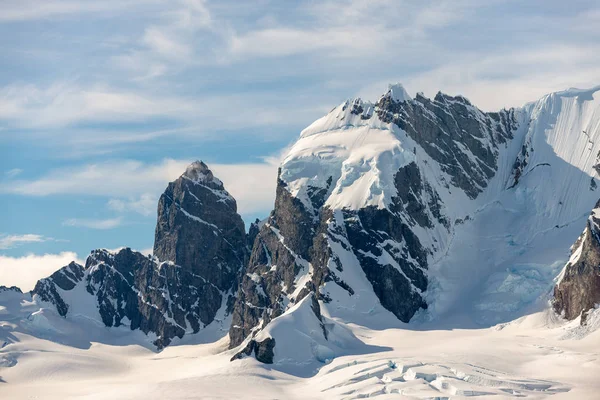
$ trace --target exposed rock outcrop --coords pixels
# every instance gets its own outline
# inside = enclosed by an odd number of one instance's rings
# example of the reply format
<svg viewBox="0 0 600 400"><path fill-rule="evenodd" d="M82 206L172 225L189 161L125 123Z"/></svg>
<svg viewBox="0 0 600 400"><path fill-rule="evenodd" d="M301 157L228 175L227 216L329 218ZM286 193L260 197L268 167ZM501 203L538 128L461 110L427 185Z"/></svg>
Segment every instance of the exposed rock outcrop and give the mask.
<svg viewBox="0 0 600 400"><path fill-rule="evenodd" d="M72 290L77 284L81 282L84 276L84 267L75 262L71 263L55 272L50 277L38 280L31 294L38 295L41 300L47 302L54 304L58 312L61 316L65 316L69 309L69 305L64 302L59 290L66 291Z"/></svg>
<svg viewBox="0 0 600 400"><path fill-rule="evenodd" d="M61 316L67 316L72 305L80 300L77 296L93 296L98 310L82 310L92 318L99 319L108 327L125 325L156 336L154 343L159 349L169 344L174 338L199 331L212 323L226 324L225 317L230 313L240 274L248 258L247 240L242 219L236 210L236 202L204 163L197 161L190 165L182 176L170 183L159 201L154 254L153 258L127 248L114 252L103 250L94 250L87 259L85 267L72 263L38 282L33 292L41 301L52 304Z"/></svg>
<svg viewBox="0 0 600 400"><path fill-rule="evenodd" d="M243 358L245 356L253 356L259 361L263 363L269 364L273 364L274 353L274 349L276 344L275 339L271 338L267 338L259 342L253 339L250 340L247 345L243 350L236 354L231 358L231 362L232 361Z"/></svg>
<svg viewBox="0 0 600 400"><path fill-rule="evenodd" d="M230 331L231 347L237 346L313 291L324 303L335 302L334 309L350 308L357 301L356 291L372 291L382 306L404 322L410 321L417 311L428 307L424 296L427 286L428 256L439 250L443 244L437 242L436 235L429 235L427 244L414 232L449 231L451 227L438 189L462 191L469 198L476 198L495 174L500 145L511 139L518 124L514 109L497 113L483 113L461 96L453 97L439 93L432 101L419 94L413 100L400 85L395 85L374 104L357 99L345 103L306 129L283 163L279 173L274 210L256 237L248 266L239 290ZM442 170L434 181L428 180L423 171L428 159ZM366 277L369 288L358 278L356 268ZM405 141L415 142L414 148L407 149ZM417 153L427 155L418 163Z"/></svg>
<svg viewBox="0 0 600 400"><path fill-rule="evenodd" d="M16 286L12 286L8 287L3 285L0 285L0 293L5 292L11 292L18 293L22 294L22 290L18 287Z"/></svg>
<svg viewBox="0 0 600 400"><path fill-rule="evenodd" d="M512 133L518 127L514 109L493 113L483 113L476 108L463 96L451 96L438 92L433 101L418 93L413 101L396 101L390 91L380 99L376 105L376 111L381 121L393 123L403 130L424 149L429 156L438 162L443 171L451 177L451 183L465 191L469 197L474 198L486 187L489 179L494 176L497 165L498 145L512 139Z"/></svg>
<svg viewBox="0 0 600 400"><path fill-rule="evenodd" d="M572 248L572 255L560 276L557 284L554 289L553 307L555 311L569 320L575 319L581 315L581 323L585 324L587 312L600 304L600 200L596 205L588 219L585 229Z"/></svg>
<svg viewBox="0 0 600 400"><path fill-rule="evenodd" d="M243 220L237 212L236 200L225 190L221 181L217 179L203 162L196 161L188 167L182 176L169 184L158 203L158 215L154 246L154 256L163 261L170 261L209 281L221 290L226 292L234 288L238 274L247 261L246 236Z"/></svg>

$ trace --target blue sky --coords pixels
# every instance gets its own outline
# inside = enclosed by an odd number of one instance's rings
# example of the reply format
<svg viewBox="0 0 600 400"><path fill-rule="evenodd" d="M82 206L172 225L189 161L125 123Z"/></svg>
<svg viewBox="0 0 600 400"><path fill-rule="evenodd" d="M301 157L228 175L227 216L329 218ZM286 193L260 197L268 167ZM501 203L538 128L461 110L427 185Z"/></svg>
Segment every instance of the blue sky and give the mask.
<svg viewBox="0 0 600 400"><path fill-rule="evenodd" d="M238 200L239 209L246 221L267 215L272 206L277 165L283 151L307 125L347 98L358 96L375 100L391 82L402 82L410 92L463 94L485 111L520 105L550 92L571 87L590 87L600 83L600 5L594 1L405 1L367 0L286 2L107 0L102 2L75 0L3 0L0 4L0 246L0 284L7 283L26 269L50 271L69 258L84 259L92 248L129 246L141 250L152 246L158 197L169 181L175 179L190 161L201 159L208 163Z"/></svg>

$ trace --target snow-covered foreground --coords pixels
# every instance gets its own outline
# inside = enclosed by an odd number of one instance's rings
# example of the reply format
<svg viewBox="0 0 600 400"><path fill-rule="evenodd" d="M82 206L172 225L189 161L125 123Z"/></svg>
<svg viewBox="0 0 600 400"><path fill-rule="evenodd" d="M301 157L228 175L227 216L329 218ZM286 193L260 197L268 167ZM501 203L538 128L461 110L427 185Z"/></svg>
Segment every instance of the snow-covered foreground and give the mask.
<svg viewBox="0 0 600 400"><path fill-rule="evenodd" d="M376 331L352 326L353 333L368 346L371 352L339 357L315 370L293 375L282 372L280 366L262 364L251 358L229 362L233 351L227 351L227 338L211 344L175 344L158 353L142 345L119 345L114 329L106 333L112 344L93 342L59 344L61 334L47 329L59 322L48 316L48 326L36 326L35 330L53 340L41 339L42 334L30 335L15 329L15 321L0 322L5 345L0 351L0 399L105 399L280 398L325 398L329 399L373 397L390 398L443 398L455 397L532 398L550 398L594 399L600 390L600 330L586 334L577 327L578 321L568 324L557 320L546 310L510 323L486 329L446 330L389 329ZM138 332L121 330L123 343L135 341L146 342Z"/></svg>

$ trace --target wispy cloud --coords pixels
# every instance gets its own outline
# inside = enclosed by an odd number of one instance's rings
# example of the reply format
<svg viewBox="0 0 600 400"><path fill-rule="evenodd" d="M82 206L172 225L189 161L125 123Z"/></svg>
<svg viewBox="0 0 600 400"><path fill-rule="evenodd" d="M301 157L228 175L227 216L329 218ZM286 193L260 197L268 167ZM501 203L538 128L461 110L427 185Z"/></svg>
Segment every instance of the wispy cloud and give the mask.
<svg viewBox="0 0 600 400"><path fill-rule="evenodd" d="M247 93L223 94L203 97L155 95L144 91L130 91L101 86L84 87L71 82L63 82L44 87L28 84L24 85L12 84L0 89L0 121L5 120L10 127L18 129L42 129L62 128L87 123L150 122L161 118L180 123L193 124L194 128L184 128L188 131L204 134L215 129L226 130L263 126L284 125L305 120L307 115L315 115L316 107L308 101L300 107L293 108L289 106L299 101L272 94L251 95ZM183 131L181 129L162 130L162 134L172 134ZM77 137L86 130L79 129L73 136ZM121 137L123 132L113 132L112 136ZM126 133L124 137L135 137L136 133ZM158 133L141 132L140 136ZM101 140L106 140L100 135L96 135Z"/></svg>
<svg viewBox="0 0 600 400"><path fill-rule="evenodd" d="M65 82L56 84L43 88L31 84L23 85L13 84L0 89L0 118L14 123L18 126L24 128L44 127L49 128L67 126L74 123L100 121L136 121L163 116L180 116L191 113L194 109L194 101L188 102L183 99L163 97L156 98L143 94L97 86L97 87L84 88L72 83Z"/></svg>
<svg viewBox="0 0 600 400"><path fill-rule="evenodd" d="M143 38L143 43L147 45L149 48L162 56L169 58L186 58L190 56L193 50L187 44L179 42L176 38L170 37L168 33L155 27L146 28Z"/></svg>
<svg viewBox="0 0 600 400"><path fill-rule="evenodd" d="M197 137L219 130L309 124L321 111L360 91L381 94L390 81L401 81L414 91L434 92L441 90L463 94L487 110L520 105L550 91L576 85L583 86L600 81L598 41L600 33L592 28L600 13L597 7L579 7L580 11L564 12L557 2L548 2L543 13L527 7L514 12L498 1L486 2L486 7L473 0L426 2L379 0L334 0L312 3L288 4L284 7L265 8L244 6L236 2L207 3L203 1L183 0L166 4L149 0L97 3L51 0L33 8L31 1L11 1L3 4L6 19L50 18L59 15L128 8L133 11L114 18L114 39L106 38L106 32L101 32L103 47L98 48L94 36L82 37L78 48L91 46L103 62L88 62L76 70L78 79L65 82L63 68L55 72L56 80L25 84L15 81L0 89L0 119L9 128L45 130L39 143L67 144L77 139L106 141L111 136L115 147L122 147L131 142L118 137L152 139L152 127L145 132L85 132L80 125L151 123L157 119L170 121L171 132L182 132L177 128L194 126ZM67 35L62 31L55 39L60 45L61 59L70 54L78 61L82 57L75 49L72 54L62 41ZM553 55L547 60L542 53L553 49ZM573 49L583 51L572 57ZM502 96L495 90L504 88ZM520 40L507 40L512 35Z"/></svg>
<svg viewBox="0 0 600 400"><path fill-rule="evenodd" d="M87 219L73 218L63 221L63 226L78 227L93 229L103 230L116 228L122 224L123 219L121 216L116 218L102 219Z"/></svg>
<svg viewBox="0 0 600 400"><path fill-rule="evenodd" d="M109 199L107 203L108 208L121 213L132 211L148 217L156 212L157 204L157 199L155 194L147 193L143 193L137 198L125 198L127 199L115 198Z"/></svg>
<svg viewBox="0 0 600 400"><path fill-rule="evenodd" d="M131 160L115 161L97 164L87 164L74 168L56 169L34 180L19 180L0 186L0 192L32 196L43 196L65 194L87 195L109 197L108 207L119 212L133 211L145 215L154 215L157 199L169 182L179 177L192 160L178 160L166 159L161 162L152 164ZM228 164L208 164L214 173L223 181L227 189L236 199L241 213L248 213L269 210L273 203L279 157L271 157L260 163ZM118 218L103 221L70 219L64 223L70 226L84 226L108 229L116 226L122 221Z"/></svg>
<svg viewBox="0 0 600 400"><path fill-rule="evenodd" d="M11 249L24 244L46 242L44 241L52 240L52 238L48 238L38 234L18 234L12 235L4 234L0 234L0 250Z"/></svg>
<svg viewBox="0 0 600 400"><path fill-rule="evenodd" d="M169 181L177 178L190 160L156 160L181 147L181 159L198 150L211 156L210 165L237 200L241 213L265 212L272 208L278 162L245 162L294 140L301 129L345 99L357 95L374 100L384 92L389 82L401 82L413 93L420 91L431 97L439 90L467 96L474 104L489 111L523 104L549 92L573 86L588 87L600 84L600 7L593 2L545 1L541 8L520 2L461 0L424 1L392 0L327 0L316 2L259 2L179 0L170 2L151 0L107 0L99 3L82 0L4 0L0 5L3 78L0 88L0 151L9 156L15 147L31 154L20 159L35 160L25 173L10 172L0 176L0 193L36 197L70 194L72 199L94 196L125 222L130 213L153 216L158 197ZM252 143L247 149L238 143Z"/></svg>
<svg viewBox="0 0 600 400"><path fill-rule="evenodd" d="M5 176L10 179L15 177L23 172L23 170L18 168L14 168L5 172Z"/></svg>
<svg viewBox="0 0 600 400"><path fill-rule="evenodd" d="M47 0L43 2L32 0L4 0L1 6L0 21L9 22L47 19L52 17L94 13L101 12L108 12L113 13L126 8L137 6L144 3L152 3L152 0L107 0L100 2L92 2L80 0Z"/></svg>

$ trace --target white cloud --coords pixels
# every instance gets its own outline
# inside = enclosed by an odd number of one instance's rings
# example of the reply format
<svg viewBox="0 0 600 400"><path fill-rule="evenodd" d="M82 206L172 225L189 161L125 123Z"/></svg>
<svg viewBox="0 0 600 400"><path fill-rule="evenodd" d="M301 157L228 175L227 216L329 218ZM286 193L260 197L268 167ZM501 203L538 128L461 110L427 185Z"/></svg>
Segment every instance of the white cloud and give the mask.
<svg viewBox="0 0 600 400"><path fill-rule="evenodd" d="M7 235L0 235L0 249L9 249L28 243L35 243L44 242L53 239L36 234Z"/></svg>
<svg viewBox="0 0 600 400"><path fill-rule="evenodd" d="M0 192L32 196L44 196L62 194L91 195L111 198L107 206L118 211L134 211L146 215L152 215L155 211L158 198L168 183L180 176L192 160L180 160L166 159L161 162L153 164L148 164L132 160L114 161L96 164L88 164L73 168L56 169L34 180L15 180L0 186ZM277 170L279 163L279 158L267 158L264 162L239 164L208 164L217 177L223 181L227 190L236 198L240 213L268 211L272 208L275 192ZM69 220L67 225L93 227L94 223L84 220ZM113 227L122 222L118 218L97 226Z"/></svg>
<svg viewBox="0 0 600 400"><path fill-rule="evenodd" d="M179 129L163 130L162 135L175 134L183 130L194 131L194 135L205 135L216 130L229 130L261 126L288 125L292 123L303 122L315 113L315 105L307 102L298 107L298 100L272 93L253 94L245 93L221 94L202 97L163 95L158 95L142 90L124 90L101 85L87 87L71 82L61 82L44 87L28 84L11 84L0 89L0 121L4 120L13 127L24 129L41 129L47 130L72 126L82 123L137 122L147 122L160 118L193 124L193 128L189 127ZM87 131L78 128L72 135L75 140ZM113 132L109 136L119 143L122 132ZM129 132L125 136L147 136L147 132L136 134ZM64 138L65 134L60 133L52 136L54 141L58 136ZM89 135L100 136L99 141L105 140L93 130Z"/></svg>
<svg viewBox="0 0 600 400"><path fill-rule="evenodd" d="M68 265L71 261L75 261L81 264L83 263L74 252L63 252L59 254L51 254L37 255L31 254L20 257L12 257L0 255L0 285L9 286L17 286L24 291L29 291L34 287L37 280L48 276L63 266Z"/></svg>
<svg viewBox="0 0 600 400"><path fill-rule="evenodd" d="M600 45L562 46L555 45L536 49L510 49L490 55L483 55L477 52L462 55L462 60L452 62L427 70L405 75L402 82L410 93L423 92L426 96L433 97L439 91L452 95L462 94L478 107L486 111L496 111L502 108L518 107L535 100L549 93L573 87L588 88L596 86L600 81L600 73L596 65L600 63ZM386 80L376 81L358 90L355 95L367 99L376 100L382 93L387 84L393 81L395 77L391 76ZM564 72L578 70L575 76Z"/></svg>
<svg viewBox="0 0 600 400"><path fill-rule="evenodd" d="M146 29L143 38L143 43L147 45L152 50L164 57L171 58L186 58L190 56L193 50L188 45L177 40L177 38L172 37L164 31L156 27L151 27Z"/></svg>
<svg viewBox="0 0 600 400"><path fill-rule="evenodd" d="M42 19L46 19L51 17L62 16L86 13L103 12L109 11L114 12L125 7L132 6L140 3L140 0L133 1L129 0L121 0L117 1L105 0L101 2L95 2L71 0L46 0L42 2L31 0L3 0L0 15L0 21L21 21Z"/></svg>
<svg viewBox="0 0 600 400"><path fill-rule="evenodd" d="M226 188L236 200L238 205L238 213L243 214L258 212L267 212L271 210L274 204L276 185L277 170L279 163L270 162L255 164L216 164L211 167L215 174L223 181Z"/></svg>
<svg viewBox="0 0 600 400"><path fill-rule="evenodd" d="M164 97L154 97L139 93L114 89L100 86L85 88L69 82L54 84L44 88L29 84L25 85L13 84L0 89L0 118L15 123L18 127L28 128L43 127L47 128L67 126L78 122L103 121L138 121L161 116L181 116L192 112L194 108L194 101L188 102L183 99Z"/></svg>
<svg viewBox="0 0 600 400"><path fill-rule="evenodd" d="M148 247L150 248L146 248L139 250L139 252L145 255L152 255L153 253L153 247Z"/></svg>
<svg viewBox="0 0 600 400"><path fill-rule="evenodd" d="M23 171L23 170L18 168L14 168L5 172L5 174L9 179L14 177L22 173Z"/></svg>
<svg viewBox="0 0 600 400"><path fill-rule="evenodd" d="M148 217L156 212L157 204L157 200L156 196L150 193L144 193L137 197L131 197L126 199L116 198L109 199L107 203L108 208L118 212L127 212L132 211Z"/></svg>
<svg viewBox="0 0 600 400"><path fill-rule="evenodd" d="M100 219L86 219L88 218L81 219L77 218L73 218L63 221L64 226L76 227L80 227L94 229L103 230L116 228L122 224L122 217L116 217L118 218Z"/></svg>

